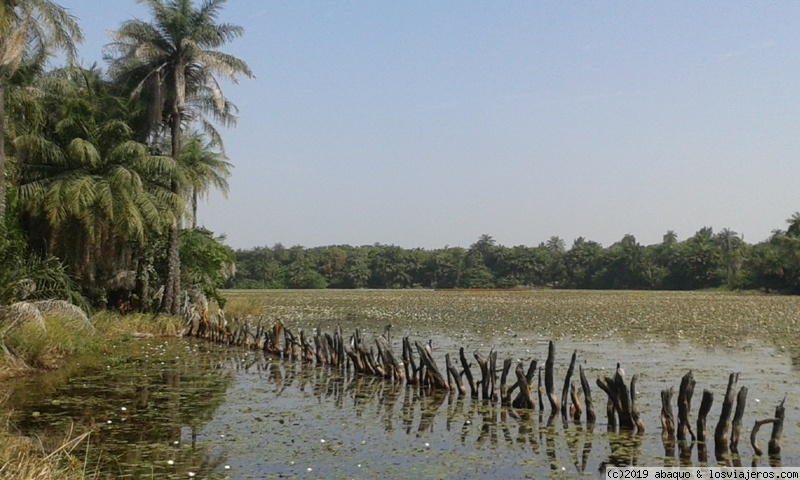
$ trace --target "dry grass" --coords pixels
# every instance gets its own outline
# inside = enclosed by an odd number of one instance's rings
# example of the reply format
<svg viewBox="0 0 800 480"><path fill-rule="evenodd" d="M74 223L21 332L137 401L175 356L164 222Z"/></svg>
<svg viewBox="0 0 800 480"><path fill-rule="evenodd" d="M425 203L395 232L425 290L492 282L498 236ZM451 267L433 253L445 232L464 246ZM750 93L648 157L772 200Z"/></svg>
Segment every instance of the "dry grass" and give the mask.
<svg viewBox="0 0 800 480"><path fill-rule="evenodd" d="M10 480L65 480L94 478L93 473L88 471L84 460L78 456L88 448L91 432L79 434L70 430L57 446L48 449L36 440L14 434L6 416L6 420L0 428L0 478Z"/></svg>
<svg viewBox="0 0 800 480"><path fill-rule="evenodd" d="M76 324L75 319L68 316L46 315L45 327L35 322L22 323L0 335L0 379L21 376L37 370L49 370L61 367L69 358L82 355L95 355L103 351L115 342L134 337L149 337L178 336L183 334L184 324L182 318L136 314L123 316L110 312L100 312L90 319L95 328L89 329L81 324Z"/></svg>
<svg viewBox="0 0 800 480"><path fill-rule="evenodd" d="M147 314L132 314L123 316L108 311L99 313L92 317L92 321L100 336L110 340L127 337L148 336L163 337L167 336L172 337L181 336L184 331L184 320L179 317L164 316L160 315L156 316Z"/></svg>
<svg viewBox="0 0 800 480"><path fill-rule="evenodd" d="M249 316L259 316L266 313L264 302L264 298L258 293L264 290L228 290L223 293L228 300L225 310L225 314L227 318L243 318Z"/></svg>

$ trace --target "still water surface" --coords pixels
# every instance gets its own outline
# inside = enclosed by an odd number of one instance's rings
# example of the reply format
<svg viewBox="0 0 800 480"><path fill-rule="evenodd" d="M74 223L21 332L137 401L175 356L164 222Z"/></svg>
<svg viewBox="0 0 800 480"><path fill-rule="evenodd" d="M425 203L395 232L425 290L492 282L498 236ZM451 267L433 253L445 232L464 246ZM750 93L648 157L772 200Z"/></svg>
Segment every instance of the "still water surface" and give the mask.
<svg viewBox="0 0 800 480"><path fill-rule="evenodd" d="M591 379L608 373L619 360L629 374L640 372L639 399L648 432L642 436L622 436L607 432L602 409L596 407L599 421L594 427L558 420L548 425L548 413L515 411L475 400L430 393L368 377L357 377L337 370L194 341L132 340L102 362L73 366L61 372L12 383L9 403L16 411L16 424L28 435L66 431L70 424L95 426L87 454L84 448L74 454L114 478L190 478L257 478L299 477L306 478L509 478L555 476L595 478L604 463L652 465L698 464L696 450L690 459L680 459L675 452L667 456L659 434L660 389L677 385L682 374L693 368L697 382L695 403L704 387L715 392L716 401L709 417L709 432L714 429L729 371L741 371L740 386L747 385L750 392L741 449L745 466L754 459L747 439L754 420L771 416L776 404L789 392L782 465L800 466L797 406L791 403L799 379L788 358L773 347L753 341L740 343L736 348L706 349L687 344L603 342L588 344L563 340L557 343L556 379L563 378L573 348ZM519 348L503 347L499 355L525 359L546 356L546 342L525 336ZM456 347L456 340L439 335L433 339L441 354ZM764 428L759 443L766 445L769 429ZM601 391L595 390L595 403L603 406Z"/></svg>

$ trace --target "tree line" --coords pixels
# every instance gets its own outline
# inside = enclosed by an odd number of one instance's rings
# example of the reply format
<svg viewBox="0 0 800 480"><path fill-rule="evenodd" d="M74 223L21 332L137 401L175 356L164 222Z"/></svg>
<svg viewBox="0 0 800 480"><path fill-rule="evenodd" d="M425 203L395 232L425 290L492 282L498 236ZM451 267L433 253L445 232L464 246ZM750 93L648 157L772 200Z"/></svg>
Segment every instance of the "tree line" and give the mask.
<svg viewBox="0 0 800 480"><path fill-rule="evenodd" d="M658 244L642 245L630 234L607 247L582 237L576 239L568 249L562 238L553 237L535 247L521 245L510 247L499 245L490 235L483 235L468 248L446 247L439 249L406 249L392 245L349 246L343 245L309 248L298 246L287 248L280 244L235 251L237 274L226 281L226 286L234 288L529 288L678 290L689 290L723 288L733 290L747 289L796 294L800 293L800 212L787 219L787 230L775 229L767 240L754 244L747 244L738 233L728 228L715 232L708 226L680 242L675 232L669 230Z"/></svg>
<svg viewBox="0 0 800 480"><path fill-rule="evenodd" d="M226 0L207 0L198 5L191 0L143 0L152 18L126 20L112 33L104 51L106 67L76 65L77 46L83 40L78 21L63 7L49 0L4 0L0 2L0 280L0 304L36 298L68 298L81 305L177 314L184 290L197 288L214 297L225 278L233 272L233 251L210 231L197 226L197 202L213 187L226 192L231 168L218 127L235 125L237 109L223 94L219 81L253 76L245 62L220 50L228 43L243 34L241 27L218 21ZM64 66L50 66L59 52L65 60Z"/></svg>

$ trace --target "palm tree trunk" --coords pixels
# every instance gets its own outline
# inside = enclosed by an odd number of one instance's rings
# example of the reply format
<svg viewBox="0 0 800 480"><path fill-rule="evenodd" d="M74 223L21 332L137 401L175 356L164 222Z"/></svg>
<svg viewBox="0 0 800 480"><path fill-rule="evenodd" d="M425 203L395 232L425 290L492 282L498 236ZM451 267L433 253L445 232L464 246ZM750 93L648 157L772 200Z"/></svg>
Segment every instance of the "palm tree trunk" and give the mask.
<svg viewBox="0 0 800 480"><path fill-rule="evenodd" d="M194 231L197 227L197 216L198 198L197 189L193 187L192 190L192 228Z"/></svg>
<svg viewBox="0 0 800 480"><path fill-rule="evenodd" d="M179 297L181 290L180 272L181 268L180 255L180 218L183 212L175 212L175 216L171 222L168 235L167 270L164 293L161 308L162 313L173 315L179 314L180 306ZM171 128L172 154L173 158L177 160L180 155L180 146L181 112L177 107L172 116ZM180 196L180 189L178 183L173 180L171 187L173 193Z"/></svg>
<svg viewBox="0 0 800 480"><path fill-rule="evenodd" d="M5 139L5 107L4 103L5 85L3 79L3 73L0 69L0 228L5 227L6 205L6 159L4 147Z"/></svg>

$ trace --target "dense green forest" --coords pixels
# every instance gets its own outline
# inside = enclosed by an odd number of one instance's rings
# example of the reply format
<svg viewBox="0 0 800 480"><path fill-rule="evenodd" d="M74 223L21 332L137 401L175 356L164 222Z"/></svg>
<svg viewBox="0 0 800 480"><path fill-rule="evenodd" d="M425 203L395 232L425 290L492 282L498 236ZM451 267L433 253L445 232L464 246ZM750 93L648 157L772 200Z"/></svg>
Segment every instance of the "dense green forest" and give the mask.
<svg viewBox="0 0 800 480"><path fill-rule="evenodd" d="M769 292L800 293L800 213L788 219L788 229L773 231L769 240L753 245L744 242L739 234L729 229L716 232L705 227L681 242L673 231L668 231L660 244L643 246L630 234L608 247L582 237L575 240L568 250L563 239L553 237L535 247L498 245L490 235L483 235L468 248L450 247L435 250L407 249L391 245L351 246L344 245L313 248L275 246L236 251L237 274L226 282L227 287L244 288L492 288L537 287L581 289L646 289L689 290L715 288L740 289L757 289Z"/></svg>
<svg viewBox="0 0 800 480"><path fill-rule="evenodd" d="M58 4L48 0L1 0L0 5L0 205L0 304L39 298L67 298L85 307L178 313L185 291L196 288L219 298L217 289L233 271L233 251L207 230L196 226L197 201L213 187L226 191L231 168L217 126L234 126L237 110L221 91L219 81L252 76L245 62L220 50L243 33L241 27L218 21L226 0L211 0L197 4L191 0L143 0L152 18L126 21L111 33L105 52L107 68L77 65L74 61L82 36L78 21ZM61 57L63 66L51 66Z"/></svg>

